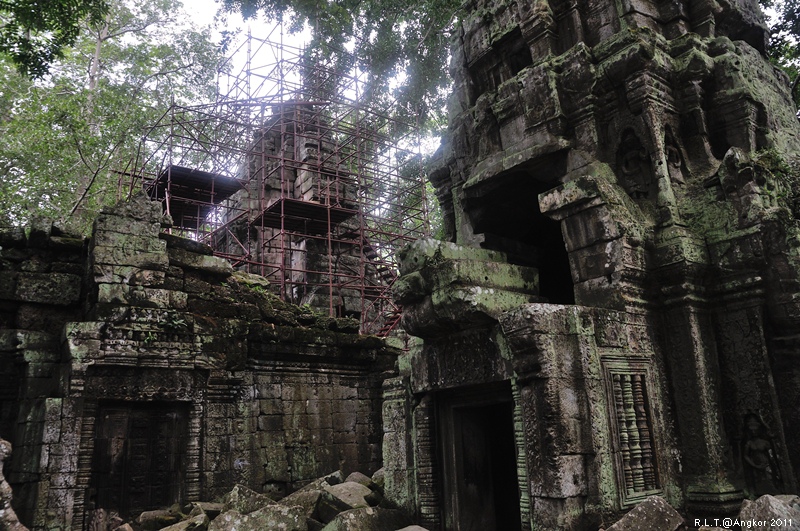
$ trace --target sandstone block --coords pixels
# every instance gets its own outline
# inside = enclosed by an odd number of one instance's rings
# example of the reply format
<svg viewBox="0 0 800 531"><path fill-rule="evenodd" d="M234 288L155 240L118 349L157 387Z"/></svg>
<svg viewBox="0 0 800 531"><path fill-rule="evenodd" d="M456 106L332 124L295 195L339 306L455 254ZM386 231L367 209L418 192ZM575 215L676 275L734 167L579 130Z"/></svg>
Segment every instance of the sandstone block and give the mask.
<svg viewBox="0 0 800 531"><path fill-rule="evenodd" d="M204 254L199 254L177 248L168 248L167 252L169 259L171 265L197 270L216 275L228 277L234 272L230 262L221 258Z"/></svg>
<svg viewBox="0 0 800 531"><path fill-rule="evenodd" d="M221 503L196 501L198 502L192 502L184 507L184 511L191 516L196 516L200 514L206 514L211 520L223 512L224 505Z"/></svg>
<svg viewBox="0 0 800 531"><path fill-rule="evenodd" d="M385 483L385 469L382 467L376 471L371 477L371 479L378 489L383 490Z"/></svg>
<svg viewBox="0 0 800 531"><path fill-rule="evenodd" d="M268 506L274 505L276 502L264 495L256 492L242 485L236 485L233 489L224 496L222 500L223 505L222 512L235 511L243 515L248 514Z"/></svg>
<svg viewBox="0 0 800 531"><path fill-rule="evenodd" d="M609 531L639 531L645 529L656 531L674 531L685 528L685 523L682 516L662 498L657 496L650 496L635 507L621 519L606 530Z"/></svg>
<svg viewBox="0 0 800 531"><path fill-rule="evenodd" d="M210 531L262 531L266 530L299 531L308 531L305 514L302 507L290 507L276 504L271 506L264 507L247 515L243 515L234 510L226 511L212 521L208 529Z"/></svg>
<svg viewBox="0 0 800 531"><path fill-rule="evenodd" d="M352 509L353 507L343 500L331 493L323 489L319 498L315 515L315 519L323 523L327 523L334 519L339 513Z"/></svg>
<svg viewBox="0 0 800 531"><path fill-rule="evenodd" d="M293 506L299 506L304 509L307 518L313 518L315 514L320 497L324 491L320 490L302 490L288 495L279 501L280 505Z"/></svg>
<svg viewBox="0 0 800 531"><path fill-rule="evenodd" d="M164 528L160 531L206 531L210 522L209 517L206 513L201 513Z"/></svg>
<svg viewBox="0 0 800 531"><path fill-rule="evenodd" d="M17 277L15 299L28 302L59 305L68 305L78 301L80 294L81 278L76 275L65 273L20 273Z"/></svg>
<svg viewBox="0 0 800 531"><path fill-rule="evenodd" d="M786 522L791 521L794 526L798 526L800 521L800 510L794 507L774 496L768 495L763 495L754 501L744 500L738 516L738 520L752 522L757 524L747 528L756 531L767 531L778 528L771 523L773 522ZM786 526L789 527L787 522Z"/></svg>
<svg viewBox="0 0 800 531"><path fill-rule="evenodd" d="M376 486L370 477L360 472L355 471L346 477L345 482L353 482L358 483L372 490L376 489Z"/></svg>
<svg viewBox="0 0 800 531"><path fill-rule="evenodd" d="M340 514L323 528L323 531L393 531L409 525L411 523L409 518L402 511L394 509L387 509L375 507L367 507L346 511Z"/></svg>
<svg viewBox="0 0 800 531"><path fill-rule="evenodd" d="M353 508L369 507L369 503L364 498L371 493L371 489L361 484L351 481L347 481L341 484L330 486L325 488L326 491L332 494L349 505Z"/></svg>
<svg viewBox="0 0 800 531"><path fill-rule="evenodd" d="M181 518L180 513L167 509L158 510L146 511L140 514L136 519L136 523L144 530L157 530L174 524L179 522Z"/></svg>

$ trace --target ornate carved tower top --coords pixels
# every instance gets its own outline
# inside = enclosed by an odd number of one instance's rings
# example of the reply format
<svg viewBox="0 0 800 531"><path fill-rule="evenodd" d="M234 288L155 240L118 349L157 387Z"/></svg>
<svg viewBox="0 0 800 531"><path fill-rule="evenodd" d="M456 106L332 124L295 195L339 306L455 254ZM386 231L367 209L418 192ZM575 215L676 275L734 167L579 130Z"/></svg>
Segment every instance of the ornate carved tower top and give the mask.
<svg viewBox="0 0 800 531"><path fill-rule="evenodd" d="M586 165L599 165L609 182L620 186L637 205L646 226L684 225L697 215L697 207L683 204L705 187L712 187L721 162L732 147L749 154L770 149L784 154L800 147L800 130L788 99L786 79L764 59L767 30L755 0L693 1L626 0L619 2L592 0L538 0L530 2L499 0L468 1L450 66L456 84L450 107L450 129L440 162L432 177L447 215L449 237L459 243L512 252L509 243L532 245L534 237L519 230L500 235L498 217L519 224L525 219L510 220L505 207L492 208L493 194L517 195L537 194L586 174ZM508 182L518 191L509 194Z"/></svg>

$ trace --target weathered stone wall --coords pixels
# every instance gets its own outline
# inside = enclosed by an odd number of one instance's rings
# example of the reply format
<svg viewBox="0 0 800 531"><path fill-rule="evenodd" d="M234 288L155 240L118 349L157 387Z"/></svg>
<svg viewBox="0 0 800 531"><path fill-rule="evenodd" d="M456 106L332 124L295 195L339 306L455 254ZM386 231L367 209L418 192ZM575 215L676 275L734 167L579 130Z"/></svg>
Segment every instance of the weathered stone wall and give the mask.
<svg viewBox="0 0 800 531"><path fill-rule="evenodd" d="M15 504L23 521L30 526L38 492L38 481L51 458L46 431L48 402L59 395L63 371L61 343L65 324L81 313L81 302L85 294L83 284L87 247L83 239L52 229L51 223L40 220L33 223L27 235L21 228L3 229L0 233L0 350L3 375L0 386L2 397L0 428L2 436L13 443L14 453L6 465L6 475L15 492ZM68 454L63 450L52 454L54 461Z"/></svg>
<svg viewBox="0 0 800 531"><path fill-rule="evenodd" d="M27 237L17 230L3 232L0 352L4 358L3 369L16 377L3 379L2 435L15 445L14 457L7 470L22 521L36 529L80 529L88 526L96 509L133 510L174 501L213 499L238 483L281 496L332 470L376 470L381 464L380 392L382 380L393 371L394 356L379 339L359 336L356 320L326 318L283 302L266 292L266 283L261 277L233 272L228 263L211 255L208 246L166 234L159 204L141 198L101 213L90 242L35 230ZM125 484L119 481L119 467L127 467Z"/></svg>

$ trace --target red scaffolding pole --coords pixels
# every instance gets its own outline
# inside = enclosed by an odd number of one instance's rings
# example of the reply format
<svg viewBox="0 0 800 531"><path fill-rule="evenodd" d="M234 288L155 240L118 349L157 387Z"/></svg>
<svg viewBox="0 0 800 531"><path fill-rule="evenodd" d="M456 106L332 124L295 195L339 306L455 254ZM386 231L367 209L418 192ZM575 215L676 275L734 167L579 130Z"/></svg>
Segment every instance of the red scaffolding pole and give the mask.
<svg viewBox="0 0 800 531"><path fill-rule="evenodd" d="M143 160L129 189L143 188L173 216L174 230L211 245L217 254L230 260L235 268L266 276L280 298L299 304L307 304L332 316L359 318L362 333L386 335L398 324L400 313L392 298L392 286L397 276L396 250L409 242L429 235L428 208L416 127L395 120L390 103L378 108L360 100L362 80L357 70L337 71L333 62L314 57L304 49L287 44L279 28L263 40L249 35L237 50L246 54L245 66L237 73L220 77L221 92L213 104L183 106L175 104L150 131L140 150Z"/></svg>

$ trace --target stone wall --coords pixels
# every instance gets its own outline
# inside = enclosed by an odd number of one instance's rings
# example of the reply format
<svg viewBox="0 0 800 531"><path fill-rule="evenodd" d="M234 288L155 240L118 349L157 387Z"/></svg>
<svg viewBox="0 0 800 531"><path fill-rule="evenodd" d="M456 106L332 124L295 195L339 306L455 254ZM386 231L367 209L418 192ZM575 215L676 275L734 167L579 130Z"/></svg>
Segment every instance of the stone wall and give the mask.
<svg viewBox="0 0 800 531"><path fill-rule="evenodd" d="M379 339L359 336L357 320L331 319L285 303L268 293L263 278L233 271L228 263L213 256L209 247L165 233L160 205L141 198L102 212L89 242L34 227L27 236L16 228L2 231L0 354L9 377L2 380L2 436L14 443L14 456L6 470L21 520L34 529L80 529L89 526L95 510L137 511L170 502L216 498L237 482L280 497L309 481L336 469L374 471L381 465L380 391L382 380L393 371L394 355Z"/></svg>

